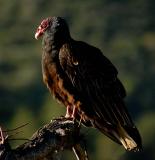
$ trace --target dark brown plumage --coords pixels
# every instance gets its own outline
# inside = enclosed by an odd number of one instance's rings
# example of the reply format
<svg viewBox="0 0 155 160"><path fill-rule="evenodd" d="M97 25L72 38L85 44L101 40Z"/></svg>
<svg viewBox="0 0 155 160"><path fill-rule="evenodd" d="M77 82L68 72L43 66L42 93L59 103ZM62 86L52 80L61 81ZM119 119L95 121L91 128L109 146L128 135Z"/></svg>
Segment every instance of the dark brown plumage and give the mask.
<svg viewBox="0 0 155 160"><path fill-rule="evenodd" d="M57 17L51 17L42 21L41 25L39 26L35 35L36 39L42 35L43 35L43 50L42 61L43 79L52 94L62 103L67 107L67 112L66 116L74 118L81 120L84 125L88 126L92 126L98 129L107 136L116 142L122 144L126 150L132 150L136 151L141 149L141 139L138 131L131 119L125 106L123 99L126 95L125 90L121 82L117 77L117 71L113 64L104 56L100 50L84 42L78 41L73 40L70 35L68 26L63 18Z"/></svg>

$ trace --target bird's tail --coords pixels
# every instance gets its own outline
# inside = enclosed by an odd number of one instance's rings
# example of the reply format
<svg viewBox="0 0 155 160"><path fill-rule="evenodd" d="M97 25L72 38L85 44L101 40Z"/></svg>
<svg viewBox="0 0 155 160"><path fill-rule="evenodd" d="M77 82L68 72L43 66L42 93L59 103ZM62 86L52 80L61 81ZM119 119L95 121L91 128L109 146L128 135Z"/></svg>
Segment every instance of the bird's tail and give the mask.
<svg viewBox="0 0 155 160"><path fill-rule="evenodd" d="M142 148L141 138L139 133L136 127L130 127L132 128L126 127L127 128L120 126L122 125L118 124L117 134L115 131L114 135L121 143L124 147L126 150L131 151L140 151Z"/></svg>
<svg viewBox="0 0 155 160"><path fill-rule="evenodd" d="M108 126L104 127L104 128L100 126L96 123L95 126L97 128L103 133L114 141L120 144L122 144L127 151L134 151L134 152L142 150L142 144L140 135L136 127L134 126L135 127L131 127L121 126L120 124L115 128L109 126L108 128Z"/></svg>

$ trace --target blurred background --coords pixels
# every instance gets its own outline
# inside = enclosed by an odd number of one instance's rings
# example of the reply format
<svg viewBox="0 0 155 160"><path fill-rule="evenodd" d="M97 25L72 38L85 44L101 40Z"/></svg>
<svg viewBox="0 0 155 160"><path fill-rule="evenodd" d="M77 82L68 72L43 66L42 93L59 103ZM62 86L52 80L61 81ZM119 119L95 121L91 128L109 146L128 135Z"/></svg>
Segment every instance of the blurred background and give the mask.
<svg viewBox="0 0 155 160"><path fill-rule="evenodd" d="M58 105L52 98L42 81L41 64L41 40L35 41L34 36L35 32L42 19L49 16L60 16L65 17L70 27L71 34L74 39L81 40L100 48L103 52L113 63L119 69L119 77L123 83L127 91L127 96L125 100L128 108L136 124L139 129L143 139L144 150L140 153L128 153L120 146L116 144L94 129L86 129L83 131L85 135L90 159L103 160L155 160L155 96L155 0L63 0L11 0L0 0L0 125L7 129L12 129L26 123L30 124L20 130L20 133L13 137L24 138L29 138L39 127L48 122L53 118L64 114L65 108ZM71 152L67 151L63 155L63 160L76 160ZM23 141L12 141L13 146L23 143Z"/></svg>

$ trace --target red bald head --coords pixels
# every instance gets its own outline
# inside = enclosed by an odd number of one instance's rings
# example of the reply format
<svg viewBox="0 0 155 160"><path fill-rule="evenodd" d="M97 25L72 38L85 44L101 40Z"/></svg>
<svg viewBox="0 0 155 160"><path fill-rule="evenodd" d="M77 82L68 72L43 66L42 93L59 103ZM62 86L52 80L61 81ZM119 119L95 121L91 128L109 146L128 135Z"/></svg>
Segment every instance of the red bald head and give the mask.
<svg viewBox="0 0 155 160"><path fill-rule="evenodd" d="M47 18L43 20L37 29L37 30L35 34L35 38L37 39L44 34L44 33L50 25L50 19L52 18Z"/></svg>
<svg viewBox="0 0 155 160"><path fill-rule="evenodd" d="M66 39L70 38L70 35L68 26L66 22L63 18L59 17L55 17L56 16L52 17L49 17L43 20L37 29L36 33L35 34L35 38L37 39L42 36L46 31L47 35L55 37L56 39L60 39L60 41L66 41ZM48 34L51 33L50 35Z"/></svg>

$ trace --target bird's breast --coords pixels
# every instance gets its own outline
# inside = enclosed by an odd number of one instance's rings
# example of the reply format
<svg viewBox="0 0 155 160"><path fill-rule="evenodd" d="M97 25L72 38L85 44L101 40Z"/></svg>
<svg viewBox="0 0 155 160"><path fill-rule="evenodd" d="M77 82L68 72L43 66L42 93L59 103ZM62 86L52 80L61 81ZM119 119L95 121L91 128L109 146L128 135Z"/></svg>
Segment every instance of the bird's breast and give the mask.
<svg viewBox="0 0 155 160"><path fill-rule="evenodd" d="M70 90L71 87L69 82L67 81L67 77L62 73L57 65L53 63L53 64L44 65L43 70L43 80L45 84L46 84L48 89L49 89L51 93L55 98L66 106L68 105L72 105L76 102L75 101L73 94L74 95Z"/></svg>

